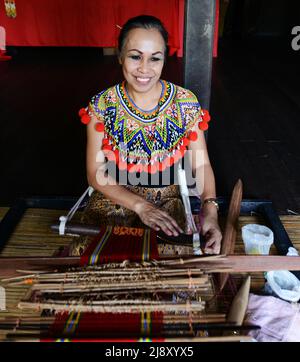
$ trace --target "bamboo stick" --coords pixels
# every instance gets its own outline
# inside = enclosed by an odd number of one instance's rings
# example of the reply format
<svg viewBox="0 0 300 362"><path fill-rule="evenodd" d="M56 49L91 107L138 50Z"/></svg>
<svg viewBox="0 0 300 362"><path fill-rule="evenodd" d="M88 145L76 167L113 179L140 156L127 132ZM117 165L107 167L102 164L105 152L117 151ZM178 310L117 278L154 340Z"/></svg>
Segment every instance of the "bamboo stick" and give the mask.
<svg viewBox="0 0 300 362"><path fill-rule="evenodd" d="M21 302L17 305L21 310L25 309L34 310L45 310L45 309L70 312L70 311L83 312L88 312L105 313L109 312L114 313L129 313L152 312L169 312L173 311L178 312L196 312L204 310L204 303L202 302L185 304L179 303L176 304L172 303L166 304L164 301L164 304L152 303L154 302L136 305L130 304L126 304L129 300L121 300L122 305L117 304L116 306L106 304L98 305L93 301L90 305L72 305L68 304L68 301L61 301L60 304L51 302L47 303L39 302L41 303L27 302Z"/></svg>

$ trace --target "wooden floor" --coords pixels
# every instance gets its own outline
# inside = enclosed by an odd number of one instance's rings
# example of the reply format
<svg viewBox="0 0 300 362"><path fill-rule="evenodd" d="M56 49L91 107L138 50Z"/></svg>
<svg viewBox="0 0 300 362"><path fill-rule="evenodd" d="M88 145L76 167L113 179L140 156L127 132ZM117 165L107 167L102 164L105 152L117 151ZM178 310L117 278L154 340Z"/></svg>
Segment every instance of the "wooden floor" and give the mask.
<svg viewBox="0 0 300 362"><path fill-rule="evenodd" d="M11 49L13 61L0 63L0 157L1 169L0 206L11 205L16 198L23 195L50 195L79 196L86 187L85 164L85 127L78 121L77 112L98 91L121 80L122 76L115 58L102 56L100 49L88 48L77 49L35 48ZM268 42L261 45L257 44L242 47L242 44L224 43L220 45L219 54L213 65L212 100L211 105L212 121L208 139L209 152L216 176L218 196L229 196L237 178L242 178L244 185L244 198L269 198L273 200L278 211L283 214L291 210L300 213L300 155L299 146L300 124L299 53L289 50L289 43L282 46ZM162 77L178 84L182 84L182 60L170 59Z"/></svg>

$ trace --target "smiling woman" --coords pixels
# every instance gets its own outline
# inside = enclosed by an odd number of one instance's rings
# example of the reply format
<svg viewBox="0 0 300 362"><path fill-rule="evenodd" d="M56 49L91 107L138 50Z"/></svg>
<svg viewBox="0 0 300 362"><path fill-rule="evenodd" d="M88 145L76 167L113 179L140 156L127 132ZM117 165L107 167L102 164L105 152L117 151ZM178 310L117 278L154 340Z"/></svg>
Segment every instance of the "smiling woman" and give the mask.
<svg viewBox="0 0 300 362"><path fill-rule="evenodd" d="M168 53L168 34L159 19L151 16L142 15L131 19L123 26L119 38L119 60L126 80L95 95L86 109L81 109L80 114L83 123L87 124L87 176L89 184L94 190L83 216L83 222L93 224L114 224L130 226L148 226L156 231L161 230L167 235L175 236L183 232L190 232L176 177L179 164L183 166L186 153L190 152L192 173L196 175L196 183L202 202L203 223L200 230L206 239L205 253L219 253L220 248L221 234L218 223L216 202L204 202L215 198L215 185L214 176L208 157L203 131L208 128L209 115L202 110L196 97L192 92L160 78ZM90 241L87 237L74 243L72 255L81 253ZM121 182L123 173L127 182ZM199 152L202 158L195 158Z"/></svg>
<svg viewBox="0 0 300 362"><path fill-rule="evenodd" d="M156 29L138 29L130 30L130 36L125 38L124 43L121 49L119 60L122 67L124 76L126 80L126 89L128 94L135 105L144 110L151 111L156 107L158 107L159 100L163 89L161 82L159 82L165 59L165 50L166 46L162 37Z"/></svg>

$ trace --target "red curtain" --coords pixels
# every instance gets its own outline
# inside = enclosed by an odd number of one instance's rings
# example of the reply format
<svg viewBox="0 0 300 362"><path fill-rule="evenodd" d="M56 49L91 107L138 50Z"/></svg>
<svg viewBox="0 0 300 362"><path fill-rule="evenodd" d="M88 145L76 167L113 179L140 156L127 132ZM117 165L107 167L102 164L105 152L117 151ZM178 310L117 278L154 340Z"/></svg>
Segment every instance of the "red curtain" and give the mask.
<svg viewBox="0 0 300 362"><path fill-rule="evenodd" d="M24 46L80 46L113 47L117 46L117 38L120 30L117 26L122 26L128 18L142 14L154 15L161 19L165 25L170 35L169 45L171 49L170 53L180 52L182 33L182 25L180 30L180 17L184 15L180 7L181 0L115 0L111 1L105 0L15 0L17 12L17 18L9 18L5 11L4 0L0 0L0 25L6 29L7 45Z"/></svg>

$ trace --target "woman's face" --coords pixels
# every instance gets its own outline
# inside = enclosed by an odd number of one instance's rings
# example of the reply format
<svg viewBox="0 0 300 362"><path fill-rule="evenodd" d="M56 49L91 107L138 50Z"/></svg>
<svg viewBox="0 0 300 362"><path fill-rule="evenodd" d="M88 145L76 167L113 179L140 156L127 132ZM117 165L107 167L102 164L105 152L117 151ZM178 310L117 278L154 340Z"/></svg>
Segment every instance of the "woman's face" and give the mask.
<svg viewBox="0 0 300 362"><path fill-rule="evenodd" d="M144 93L151 91L153 87L155 87L160 78L164 63L165 45L163 38L157 29L142 29L138 28L130 31L126 37L120 58L120 63L122 66L124 76L128 84L135 92Z"/></svg>

